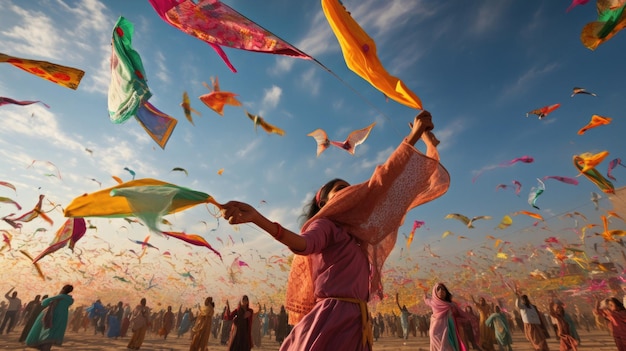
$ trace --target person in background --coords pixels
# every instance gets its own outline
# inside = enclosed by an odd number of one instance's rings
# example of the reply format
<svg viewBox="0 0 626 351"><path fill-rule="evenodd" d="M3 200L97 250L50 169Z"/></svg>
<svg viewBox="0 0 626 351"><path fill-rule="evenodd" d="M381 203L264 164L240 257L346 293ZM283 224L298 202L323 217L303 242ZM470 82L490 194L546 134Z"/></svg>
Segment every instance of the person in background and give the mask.
<svg viewBox="0 0 626 351"><path fill-rule="evenodd" d="M253 346L252 334L251 330L254 311L249 306L249 300L247 295L244 295L239 303L238 308L231 312L227 301L227 307L228 319L233 321L233 325L231 330L229 343L227 349L229 351L250 351Z"/></svg>
<svg viewBox="0 0 626 351"><path fill-rule="evenodd" d="M0 327L0 335L4 332L6 326L6 332L7 334L12 331L14 327L17 322L18 316L21 306L21 300L16 296L18 295L17 291L14 291L15 287L13 287L5 294L5 298L9 301L4 315L3 321Z"/></svg>
<svg viewBox="0 0 626 351"><path fill-rule="evenodd" d="M520 313L524 326L524 331L526 339L530 342L535 351L549 351L549 347L547 341L547 329L539 312L535 305L531 304L527 295L521 295L517 289L515 292L517 297L516 302L516 306Z"/></svg>
<svg viewBox="0 0 626 351"><path fill-rule="evenodd" d="M140 303L133 311L130 318L130 328L133 333L127 347L132 350L139 350L143 343L148 326L149 317L150 313L149 309L146 305L147 302L145 298L141 298Z"/></svg>
<svg viewBox="0 0 626 351"><path fill-rule="evenodd" d="M73 285L64 285L58 295L44 299L41 304L45 308L39 314L27 336L25 342L27 346L36 348L42 351L46 351L51 350L52 346L62 346L69 316L69 307L74 303L74 299L70 294L73 290Z"/></svg>
<svg viewBox="0 0 626 351"><path fill-rule="evenodd" d="M166 340L168 335L174 327L175 325L175 316L173 312L172 311L172 306L168 306L167 310L164 314L162 318L162 331L163 331L162 335L164 339L165 340Z"/></svg>
<svg viewBox="0 0 626 351"><path fill-rule="evenodd" d="M618 351L626 351L626 309L622 303L616 298L613 297L608 299L603 309L601 306L601 300L598 298L594 311L595 313L608 321L608 326L614 339Z"/></svg>
<svg viewBox="0 0 626 351"><path fill-rule="evenodd" d="M192 340L189 351L202 351L206 350L211 332L214 309L214 305L212 297L207 297L204 302L204 306L200 310L196 318L195 324L192 329Z"/></svg>
<svg viewBox="0 0 626 351"><path fill-rule="evenodd" d="M511 330L506 316L501 310L499 306L495 306L495 310L487 319L485 323L488 327L493 329L495 333L495 337L499 346L500 351L512 351L512 346L511 346L513 342L510 330Z"/></svg>

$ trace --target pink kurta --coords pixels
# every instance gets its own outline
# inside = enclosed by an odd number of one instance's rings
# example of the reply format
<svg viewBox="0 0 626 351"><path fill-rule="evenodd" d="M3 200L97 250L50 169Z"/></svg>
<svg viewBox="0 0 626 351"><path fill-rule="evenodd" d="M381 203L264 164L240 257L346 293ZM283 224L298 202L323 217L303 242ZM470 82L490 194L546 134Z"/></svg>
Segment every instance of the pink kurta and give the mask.
<svg viewBox="0 0 626 351"><path fill-rule="evenodd" d="M432 297L424 299L425 303L431 307L432 311L429 333L430 339L430 351L466 351L465 345L461 342L458 329L457 319L466 314L453 302L448 302L440 299L436 294L436 289L439 284L436 284L432 291Z"/></svg>
<svg viewBox="0 0 626 351"><path fill-rule="evenodd" d="M369 289L369 265L366 254L360 245L358 240L329 220L322 218L312 222L302 234L307 243L306 250L302 252L294 252L300 255L309 255L315 289L314 294L317 301L312 311L308 314L297 324L281 346L281 350L368 350L367 346L362 343L362 334L361 311L358 304L352 302L342 301L333 298L354 298L364 301L368 301Z"/></svg>

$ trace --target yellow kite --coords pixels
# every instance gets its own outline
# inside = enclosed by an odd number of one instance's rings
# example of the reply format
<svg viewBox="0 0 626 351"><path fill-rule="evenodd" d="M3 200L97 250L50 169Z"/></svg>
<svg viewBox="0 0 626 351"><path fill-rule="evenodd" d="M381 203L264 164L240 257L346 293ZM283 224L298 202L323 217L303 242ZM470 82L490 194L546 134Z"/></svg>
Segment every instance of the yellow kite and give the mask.
<svg viewBox="0 0 626 351"><path fill-rule="evenodd" d="M377 52L375 43L350 15L342 5L339 0L322 0L322 8L331 28L338 40L342 50L346 64L350 69L385 94L385 96L409 107L422 110L422 105L420 99L397 78L392 76L385 70L377 56Z"/></svg>

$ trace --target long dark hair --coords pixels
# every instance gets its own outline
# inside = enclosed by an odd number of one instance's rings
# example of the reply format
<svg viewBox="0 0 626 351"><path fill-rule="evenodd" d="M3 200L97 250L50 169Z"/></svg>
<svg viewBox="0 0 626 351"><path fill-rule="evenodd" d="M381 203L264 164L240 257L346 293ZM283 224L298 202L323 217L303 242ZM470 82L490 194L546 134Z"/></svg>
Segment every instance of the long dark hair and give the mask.
<svg viewBox="0 0 626 351"><path fill-rule="evenodd" d="M335 178L323 185L318 191L312 199L309 204L306 205L303 211L302 220L302 225L320 211L321 209L326 203L328 199L328 195L336 183L344 180L339 178Z"/></svg>

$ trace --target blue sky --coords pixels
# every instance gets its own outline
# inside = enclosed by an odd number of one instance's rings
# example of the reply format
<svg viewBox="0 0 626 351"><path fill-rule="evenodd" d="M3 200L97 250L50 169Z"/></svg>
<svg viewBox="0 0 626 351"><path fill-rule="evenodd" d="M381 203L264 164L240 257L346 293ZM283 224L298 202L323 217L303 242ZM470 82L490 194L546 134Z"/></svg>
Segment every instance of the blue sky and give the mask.
<svg viewBox="0 0 626 351"><path fill-rule="evenodd" d="M66 206L74 197L100 189L94 178L105 188L115 185L112 175L131 180L124 167L134 170L139 178L155 178L212 194L220 203L234 199L256 204L263 214L297 232L302 207L325 181L339 176L354 184L367 179L376 165L383 162L408 131L407 123L419 112L385 99L383 95L346 68L339 46L326 21L318 1L223 1L228 5L325 64L339 79L311 61L248 52L224 48L239 73L232 73L208 45L169 26L158 17L147 1L72 1L50 0L19 2L0 0L0 53L43 60L83 69L86 73L76 92L37 78L6 64L0 65L0 96L23 100L41 100L50 105L50 110L40 105L0 107L0 180L14 184L18 190L0 189L0 196L13 198L28 210L42 193L52 202ZM547 236L557 236L570 243L580 242L570 228L577 224L561 215L575 210L587 215L589 223L600 223L599 216L612 206L604 195L596 212L589 193L601 191L581 176L577 187L549 180L537 203L546 222L534 228L532 219L516 215L512 226L502 232L493 229L504 215L521 210L535 210L527 204L528 193L540 177L552 175L576 177L572 155L609 150L610 156L598 169L605 174L608 162L625 150L623 104L626 89L620 80L626 34L619 34L593 52L583 46L578 37L583 26L597 17L593 3L565 12L569 1L531 2L444 2L397 0L344 0L344 5L376 42L381 61L390 73L397 76L423 100L424 108L432 112L442 163L451 174L452 185L446 195L409 213L388 264L401 270L410 269L414 277L428 278L428 269L415 270L415 263L438 266L424 254L425 244L449 261L486 246L488 234L513 242L517 248L540 245ZM118 219L91 219L98 231L90 230L77 246L85 250L83 267L66 248L41 261L44 271L68 269L45 284L56 290L63 280L87 281L76 270L107 278L112 289L126 289L110 277L133 276L136 291L154 275L161 283L160 296L171 294L164 282L172 281L190 294L200 286L212 295L249 293L262 299L268 287L258 282L258 276L282 288L286 273L263 260L273 255L288 256L289 252L253 226L230 227L200 207L168 217L175 229L200 234L225 256L222 264L206 251L152 235L151 240L161 251L149 251L140 265L126 250L139 248L127 239L142 240L147 234L145 227ZM111 30L120 14L135 24L133 46L142 57L152 95L150 102L179 121L164 151L159 148L134 120L116 126L107 119L107 100ZM0 260L12 260L15 272L36 276L16 247L36 254L47 245L64 219L61 213L53 210L54 227L35 219L13 236L13 251L3 251ZM287 131L283 137L255 130L241 108L227 106L223 118L204 106L196 97L208 92L202 84L214 76L219 77L221 89L237 93L245 108ZM322 127L332 140L344 140L349 132L375 122L376 126L354 156L333 147L317 158L315 142L307 133ZM240 273L256 283L229 282L227 267L236 257L253 265ZM493 216L491 221L477 221L475 229L466 229L461 222L443 218L449 213ZM186 121L179 104L185 90L202 117L194 116L195 126ZM479 170L525 155L533 156L535 162L488 170L472 183ZM611 117L613 123L576 135L593 114ZM525 114L532 109L557 103L562 106L543 120ZM408 251L402 234L409 234L413 220L426 221ZM519 198L510 189L495 191L497 183L510 184L514 178L523 184ZM46 175L54 171L42 161L27 169L32 160L50 161L58 167L63 179ZM626 178L626 170L620 167L614 170L616 189ZM174 263L164 267L162 253L166 250L178 255ZM576 85L598 94L569 96ZM183 271L198 277L195 283L174 278ZM16 211L8 204L0 204L1 216ZM624 229L624 222L612 219L610 229ZM170 171L175 167L185 168L189 175ZM223 245L216 238L226 241L230 234L235 243ZM207 282L226 281L219 288ZM441 239L443 232L452 231L454 235ZM41 226L48 231L31 234ZM103 253L106 247L119 256ZM122 273L111 262L127 269Z"/></svg>

